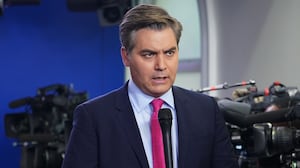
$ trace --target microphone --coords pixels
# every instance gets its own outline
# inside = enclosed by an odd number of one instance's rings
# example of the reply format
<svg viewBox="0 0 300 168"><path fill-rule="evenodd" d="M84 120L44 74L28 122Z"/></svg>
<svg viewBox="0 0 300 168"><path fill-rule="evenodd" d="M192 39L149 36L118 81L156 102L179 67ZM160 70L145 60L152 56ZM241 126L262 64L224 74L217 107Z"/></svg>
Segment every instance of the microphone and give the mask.
<svg viewBox="0 0 300 168"><path fill-rule="evenodd" d="M220 110L224 112L224 116L226 121L232 124L234 124L241 127L248 127L256 123L275 122L279 122L290 121L300 117L300 105L296 105L295 107L285 108L273 111L265 112L254 114L250 114L251 110L251 108L249 105L245 103L235 102L228 100L222 100L217 102L220 108Z"/></svg>
<svg viewBox="0 0 300 168"><path fill-rule="evenodd" d="M163 140L164 146L164 152L165 158L166 168L173 168L172 149L171 132L172 118L172 114L170 109L164 108L162 109L160 109L159 112L158 117L159 121L162 131Z"/></svg>

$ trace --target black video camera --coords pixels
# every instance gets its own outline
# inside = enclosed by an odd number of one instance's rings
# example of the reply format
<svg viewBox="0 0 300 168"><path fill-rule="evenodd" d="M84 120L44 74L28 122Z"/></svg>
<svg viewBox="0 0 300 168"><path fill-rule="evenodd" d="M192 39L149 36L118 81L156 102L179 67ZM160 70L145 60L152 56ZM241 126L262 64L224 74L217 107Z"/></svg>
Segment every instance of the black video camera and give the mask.
<svg viewBox="0 0 300 168"><path fill-rule="evenodd" d="M88 96L87 92L74 92L72 85L54 84L45 87L39 88L35 97L27 97L16 100L9 103L9 108L17 108L24 107L24 112L6 114L4 117L5 123L5 132L7 137L16 139L17 141L12 145L22 147L21 168L34 168L41 167L56 168L60 167L62 162L66 144L71 128L73 115L71 114L77 105L87 100Z"/></svg>
<svg viewBox="0 0 300 168"><path fill-rule="evenodd" d="M228 99L218 99L218 104L224 115L235 151L237 156L239 156L239 163L241 168L294 168L299 167L300 163L300 128L299 124L300 114L300 93L296 87L288 87L275 81L271 86L263 91L251 91L234 100Z"/></svg>

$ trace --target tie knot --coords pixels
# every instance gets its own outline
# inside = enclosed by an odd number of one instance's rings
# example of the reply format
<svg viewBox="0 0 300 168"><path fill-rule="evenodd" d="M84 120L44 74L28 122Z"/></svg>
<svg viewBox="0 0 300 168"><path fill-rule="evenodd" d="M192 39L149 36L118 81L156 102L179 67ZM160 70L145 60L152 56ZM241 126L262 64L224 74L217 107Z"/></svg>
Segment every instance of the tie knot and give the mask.
<svg viewBox="0 0 300 168"><path fill-rule="evenodd" d="M163 100L159 98L154 99L151 103L153 108L153 112L158 112L161 107L163 103Z"/></svg>

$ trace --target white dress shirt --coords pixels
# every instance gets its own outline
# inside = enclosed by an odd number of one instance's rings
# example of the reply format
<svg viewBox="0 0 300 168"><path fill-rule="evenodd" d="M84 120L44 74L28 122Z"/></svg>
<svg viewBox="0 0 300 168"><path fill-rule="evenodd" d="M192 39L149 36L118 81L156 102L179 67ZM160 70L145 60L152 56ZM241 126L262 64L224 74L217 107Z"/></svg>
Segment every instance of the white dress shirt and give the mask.
<svg viewBox="0 0 300 168"><path fill-rule="evenodd" d="M146 154L150 168L153 168L152 152L151 137L150 124L150 120L152 112L152 107L150 103L155 98L150 96L143 93L135 84L132 80L129 80L128 89L129 98L131 103L140 133ZM172 120L171 135L173 158L173 168L177 168L178 156L178 147L177 120L175 107L172 89L169 90L169 91L160 97L160 98L165 101L161 108L168 108L171 110L172 114L173 120Z"/></svg>

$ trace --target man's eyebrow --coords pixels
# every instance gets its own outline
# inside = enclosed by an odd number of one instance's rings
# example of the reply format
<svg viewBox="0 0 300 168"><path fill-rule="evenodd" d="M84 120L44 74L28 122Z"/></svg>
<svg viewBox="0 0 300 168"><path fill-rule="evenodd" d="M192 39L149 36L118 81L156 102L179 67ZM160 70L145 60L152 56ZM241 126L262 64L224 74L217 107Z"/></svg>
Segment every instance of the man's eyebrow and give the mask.
<svg viewBox="0 0 300 168"><path fill-rule="evenodd" d="M142 53L157 53L157 51L149 49L143 49L139 52ZM178 48L176 47L172 47L168 49L163 51L163 52L167 52L176 50Z"/></svg>
<svg viewBox="0 0 300 168"><path fill-rule="evenodd" d="M167 51L172 51L177 49L177 47L171 47L170 49L164 50Z"/></svg>
<svg viewBox="0 0 300 168"><path fill-rule="evenodd" d="M152 53L156 54L158 52L150 49L144 49L139 52L139 53L143 54L144 53L149 53L154 54Z"/></svg>
<svg viewBox="0 0 300 168"><path fill-rule="evenodd" d="M143 49L139 52L156 52L156 51L149 49Z"/></svg>

